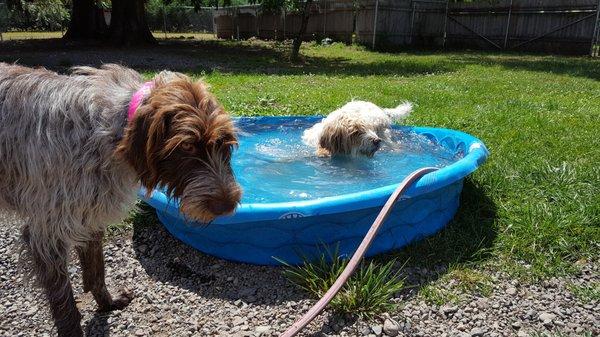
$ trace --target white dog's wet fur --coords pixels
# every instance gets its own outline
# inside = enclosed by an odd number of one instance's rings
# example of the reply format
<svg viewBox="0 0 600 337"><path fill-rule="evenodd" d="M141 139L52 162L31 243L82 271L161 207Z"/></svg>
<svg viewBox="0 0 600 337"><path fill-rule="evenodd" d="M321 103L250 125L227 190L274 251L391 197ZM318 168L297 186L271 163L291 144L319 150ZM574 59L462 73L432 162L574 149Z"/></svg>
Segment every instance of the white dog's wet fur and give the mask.
<svg viewBox="0 0 600 337"><path fill-rule="evenodd" d="M391 123L404 120L412 111L412 106L411 102L405 102L394 108L381 108L371 102L361 101L352 101L332 112L319 123L304 131L302 139L304 143L315 148L317 156L326 157L340 155L361 156L372 157L375 153L384 143L391 144Z"/></svg>

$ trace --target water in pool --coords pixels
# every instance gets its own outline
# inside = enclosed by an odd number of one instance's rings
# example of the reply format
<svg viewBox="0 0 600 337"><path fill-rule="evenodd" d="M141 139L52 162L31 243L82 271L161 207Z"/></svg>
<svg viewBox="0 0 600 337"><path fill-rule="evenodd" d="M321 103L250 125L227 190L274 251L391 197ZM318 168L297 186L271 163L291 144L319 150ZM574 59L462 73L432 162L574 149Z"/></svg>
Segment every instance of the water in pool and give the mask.
<svg viewBox="0 0 600 337"><path fill-rule="evenodd" d="M314 153L314 149L304 144L301 139L303 131L314 123L300 120L287 120L284 124L252 123L243 123L239 125L239 149L233 153L232 166L236 176L244 191L242 203L265 203L307 200L356 192L372 189L398 183L414 170L425 166L444 167L460 159L457 155L417 134L406 130L393 130L393 139L400 149L394 149L384 146L371 158L319 158Z"/></svg>

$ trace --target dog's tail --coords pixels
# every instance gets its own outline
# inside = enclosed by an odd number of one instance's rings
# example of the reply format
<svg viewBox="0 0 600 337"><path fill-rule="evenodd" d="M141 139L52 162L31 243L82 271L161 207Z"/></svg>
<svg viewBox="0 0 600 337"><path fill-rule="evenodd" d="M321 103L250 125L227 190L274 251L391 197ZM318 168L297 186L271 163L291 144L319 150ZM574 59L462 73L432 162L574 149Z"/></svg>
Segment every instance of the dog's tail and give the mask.
<svg viewBox="0 0 600 337"><path fill-rule="evenodd" d="M409 115L412 111L413 107L412 103L408 102L403 102L403 103L399 105L395 108L387 108L383 109L386 114L393 120L396 121L400 121L404 119L409 116Z"/></svg>

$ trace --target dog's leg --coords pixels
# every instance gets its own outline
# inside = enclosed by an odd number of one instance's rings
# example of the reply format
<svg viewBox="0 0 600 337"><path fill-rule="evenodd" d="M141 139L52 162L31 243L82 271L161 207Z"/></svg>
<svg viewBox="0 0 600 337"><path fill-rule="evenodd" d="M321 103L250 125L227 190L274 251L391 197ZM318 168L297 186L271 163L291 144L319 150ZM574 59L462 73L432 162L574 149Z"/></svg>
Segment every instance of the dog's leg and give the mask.
<svg viewBox="0 0 600 337"><path fill-rule="evenodd" d="M106 287L105 280L105 275L104 260L102 246L102 233L95 236L94 240L88 242L87 246L76 249L80 260L83 271L83 284L85 292L91 291L94 298L98 305L98 310L103 312L122 309L129 304L133 297L131 293L126 291L122 291L117 298L113 299Z"/></svg>
<svg viewBox="0 0 600 337"><path fill-rule="evenodd" d="M68 249L66 245L60 242L47 245L48 251L43 254L32 245L30 240L28 227L24 231L24 238L31 254L36 276L39 283L43 287L50 305L51 312L60 337L76 337L83 336L82 330L80 324L81 316L77 308L68 274L67 265Z"/></svg>
<svg viewBox="0 0 600 337"><path fill-rule="evenodd" d="M320 146L319 145L316 151L316 155L319 157L329 157L331 156L331 152L328 150Z"/></svg>

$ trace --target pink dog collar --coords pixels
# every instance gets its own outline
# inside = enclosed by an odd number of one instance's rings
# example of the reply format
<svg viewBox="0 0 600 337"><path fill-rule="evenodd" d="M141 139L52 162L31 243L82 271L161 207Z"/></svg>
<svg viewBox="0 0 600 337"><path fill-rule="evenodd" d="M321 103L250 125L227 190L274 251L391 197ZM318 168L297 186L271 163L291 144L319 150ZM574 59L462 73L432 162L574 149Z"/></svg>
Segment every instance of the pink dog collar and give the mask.
<svg viewBox="0 0 600 337"><path fill-rule="evenodd" d="M132 96L129 106L127 115L128 121L131 121L133 118L137 109L143 100L150 92L154 86L154 81L150 81L144 83L140 89L135 92Z"/></svg>

